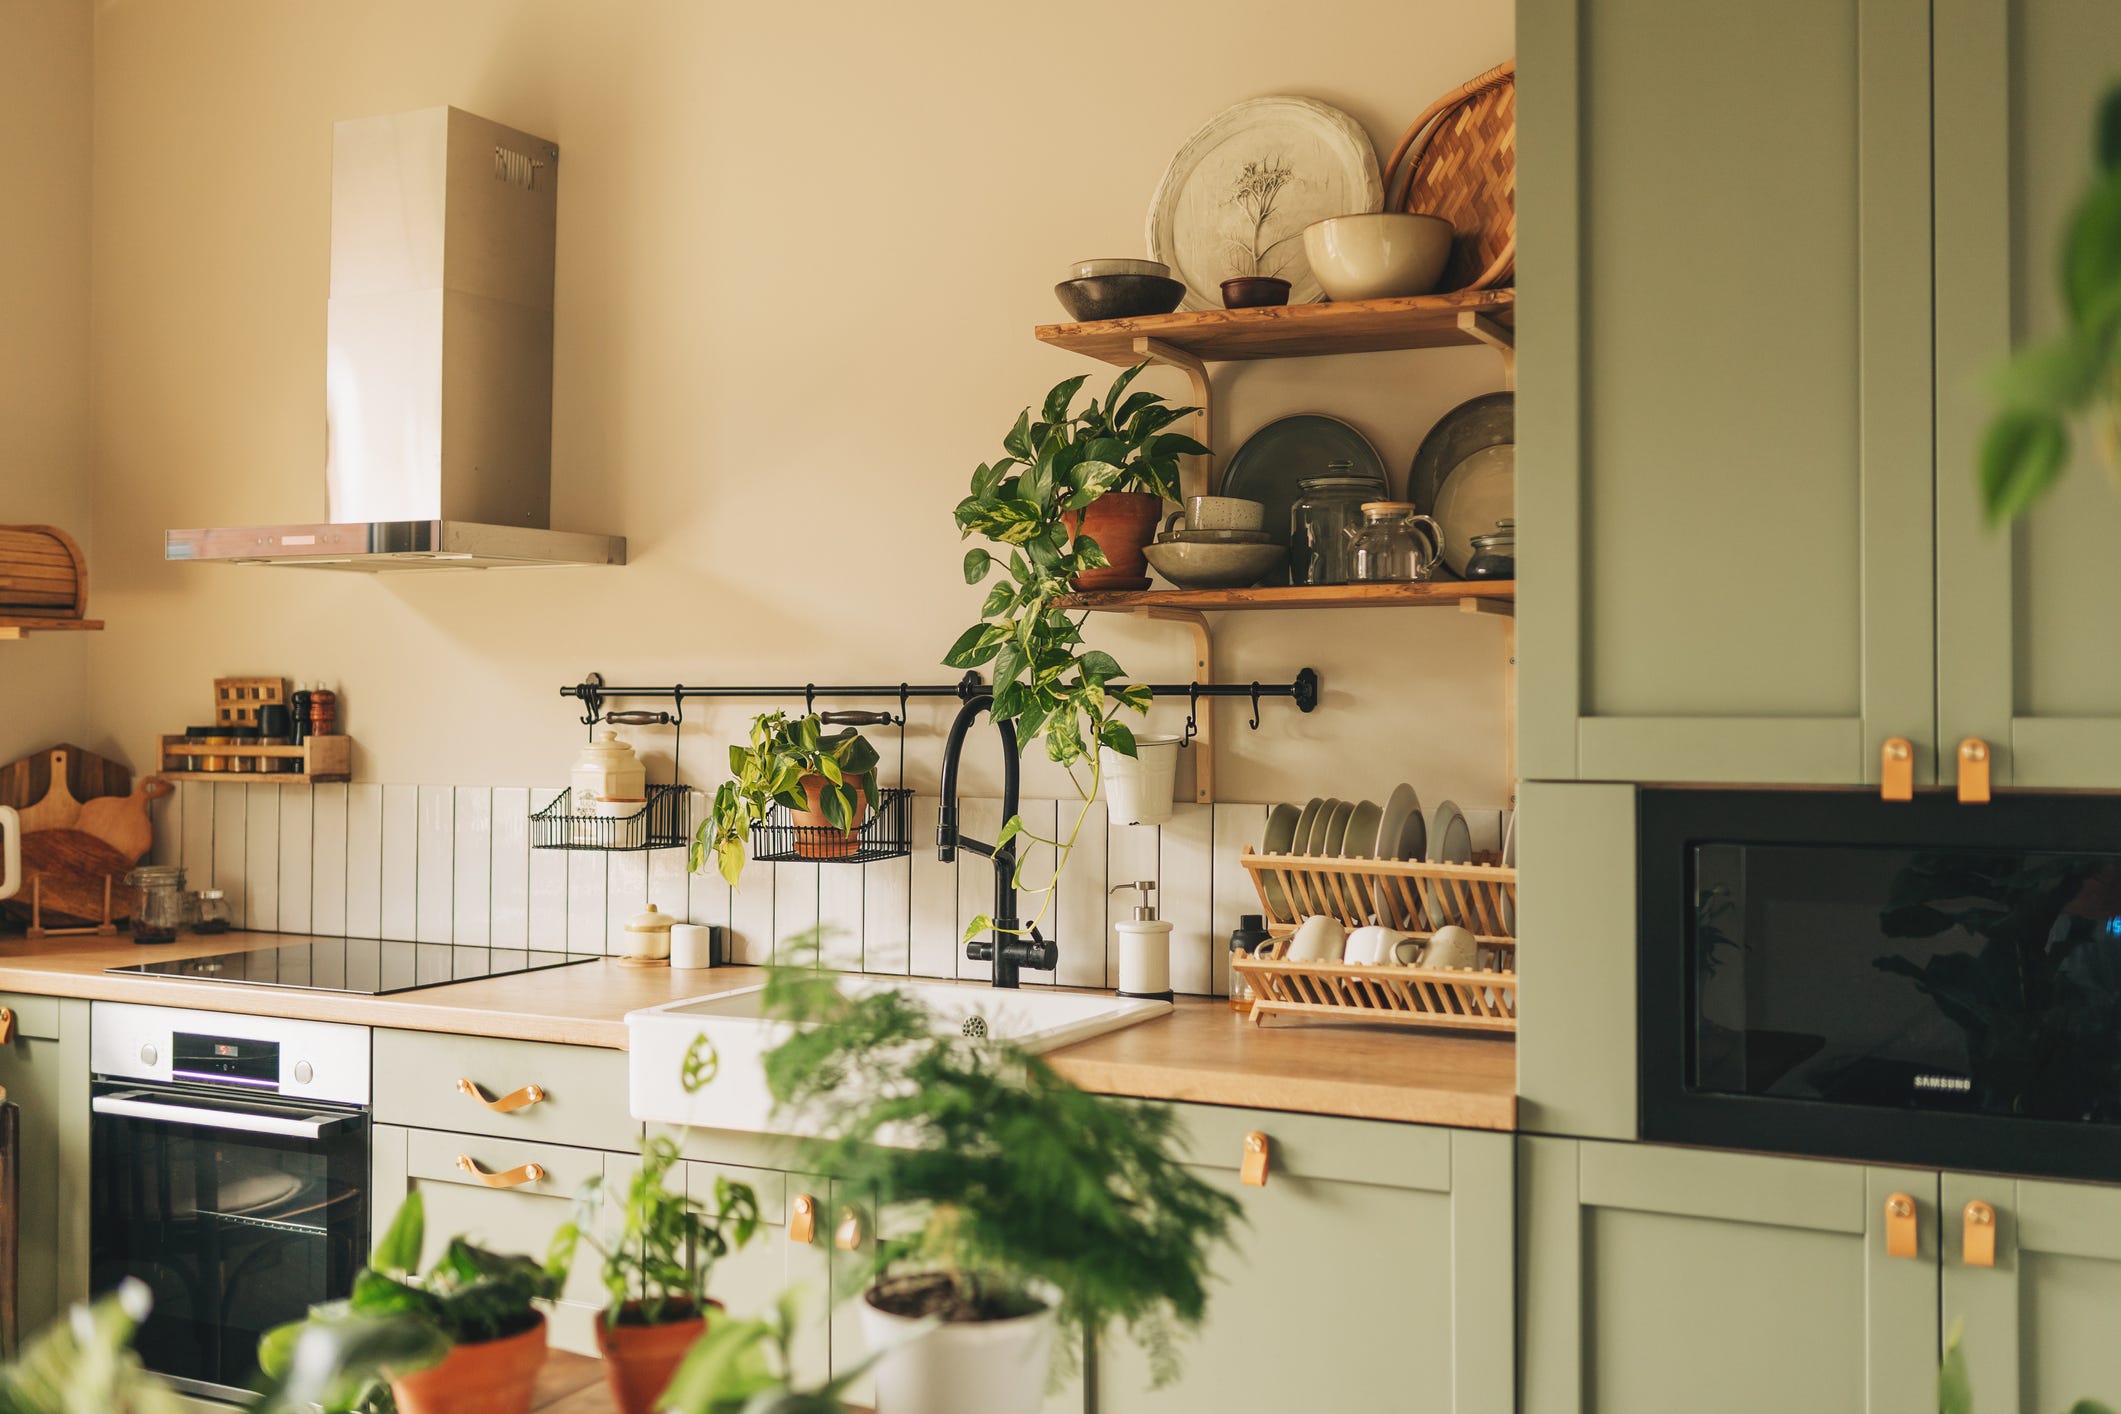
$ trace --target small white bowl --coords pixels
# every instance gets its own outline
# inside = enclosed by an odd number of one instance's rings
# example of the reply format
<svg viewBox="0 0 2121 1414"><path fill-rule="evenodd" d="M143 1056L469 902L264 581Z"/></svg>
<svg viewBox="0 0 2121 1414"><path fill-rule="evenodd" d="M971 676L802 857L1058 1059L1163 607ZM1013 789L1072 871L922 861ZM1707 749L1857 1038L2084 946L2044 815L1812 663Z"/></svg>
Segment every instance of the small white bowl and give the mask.
<svg viewBox="0 0 2121 1414"><path fill-rule="evenodd" d="M1133 258L1098 258L1077 261L1069 265L1067 279L1081 279L1112 275L1146 275L1169 279L1170 269L1167 264L1153 260Z"/></svg>
<svg viewBox="0 0 2121 1414"><path fill-rule="evenodd" d="M1379 212L1338 216L1311 223L1303 232L1305 250L1311 271L1330 300L1345 302L1419 295L1433 291L1451 254L1455 230L1447 219L1425 214Z"/></svg>

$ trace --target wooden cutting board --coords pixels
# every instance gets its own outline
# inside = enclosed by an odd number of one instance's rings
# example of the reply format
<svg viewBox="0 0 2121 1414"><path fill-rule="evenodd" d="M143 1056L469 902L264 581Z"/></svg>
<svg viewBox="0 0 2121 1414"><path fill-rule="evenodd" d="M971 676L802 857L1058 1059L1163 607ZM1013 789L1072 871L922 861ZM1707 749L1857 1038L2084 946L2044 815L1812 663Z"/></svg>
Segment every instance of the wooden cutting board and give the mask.
<svg viewBox="0 0 2121 1414"><path fill-rule="evenodd" d="M72 827L81 802L105 796L125 796L131 789L131 773L122 766L70 744L60 744L0 767L0 804L14 807L21 812L23 831Z"/></svg>
<svg viewBox="0 0 2121 1414"><path fill-rule="evenodd" d="M154 828L147 810L148 802L172 794L175 785L158 775L149 775L142 779L137 790L132 795L100 797L81 804L72 829L99 838L129 860L137 861L145 856L153 846Z"/></svg>
<svg viewBox="0 0 2121 1414"><path fill-rule="evenodd" d="M75 830L53 829L24 834L21 843L23 882L19 894L0 903L0 911L28 923L32 914L32 878L41 878L43 923L47 927L91 926L102 922L105 878L110 879L112 921L124 921L132 913L132 892L122 883L134 864L102 840Z"/></svg>

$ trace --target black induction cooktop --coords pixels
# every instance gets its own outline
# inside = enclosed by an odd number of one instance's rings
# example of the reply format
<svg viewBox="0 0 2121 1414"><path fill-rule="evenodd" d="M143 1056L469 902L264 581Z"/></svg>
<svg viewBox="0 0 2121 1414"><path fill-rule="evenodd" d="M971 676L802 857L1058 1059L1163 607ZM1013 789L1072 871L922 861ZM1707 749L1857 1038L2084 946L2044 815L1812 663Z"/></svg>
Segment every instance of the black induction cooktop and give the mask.
<svg viewBox="0 0 2121 1414"><path fill-rule="evenodd" d="M274 947L148 962L106 969L113 973L369 995L382 995L491 977L536 971L596 960L601 954L435 943L347 938L321 938Z"/></svg>

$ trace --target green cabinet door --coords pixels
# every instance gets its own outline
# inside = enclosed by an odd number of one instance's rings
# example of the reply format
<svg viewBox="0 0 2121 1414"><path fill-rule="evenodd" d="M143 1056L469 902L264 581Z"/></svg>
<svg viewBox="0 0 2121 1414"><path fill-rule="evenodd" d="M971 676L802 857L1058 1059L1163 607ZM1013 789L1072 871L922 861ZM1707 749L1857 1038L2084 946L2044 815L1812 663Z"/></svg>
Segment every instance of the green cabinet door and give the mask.
<svg viewBox="0 0 2121 1414"><path fill-rule="evenodd" d="M379 1237L409 1193L420 1192L425 1210L424 1264L437 1258L452 1237L461 1235L488 1249L545 1258L558 1227L575 1215L575 1198L585 1183L604 1174L607 1160L614 1165L613 1180L622 1184L637 1156L379 1124L372 1127L372 1224ZM548 1312L549 1340L554 1347L590 1355L596 1354L592 1324L604 1300L596 1256L584 1250L558 1300ZM515 1182L523 1165L537 1165L537 1176ZM473 1170L505 1180L510 1186L489 1186Z"/></svg>
<svg viewBox="0 0 2121 1414"><path fill-rule="evenodd" d="M2058 1414L2081 1398L2094 1398L2121 1409L2121 1343L2115 1339L2121 1312L2121 1188L1946 1174L1943 1180L1943 1310L1947 1329L1959 1322L1980 1414ZM1967 1263L1968 1204L1983 1203L1995 1216L1993 1266Z"/></svg>
<svg viewBox="0 0 2121 1414"><path fill-rule="evenodd" d="M1932 1173L1640 1145L1529 1138L1519 1140L1519 1342L1525 1414L1714 1409L1721 1414L1785 1414L1801 1409L1856 1414L1934 1414L1938 1354L1937 1177ZM1914 1200L1919 1246L1913 1258L1887 1255L1886 1206L1896 1194Z"/></svg>
<svg viewBox="0 0 2121 1414"><path fill-rule="evenodd" d="M82 1195L89 1171L89 1001L0 993L0 1002L14 1016L14 1035L0 1050L0 1085L18 1112L18 1325L21 1338L33 1336L72 1303L89 1294L88 1205Z"/></svg>
<svg viewBox="0 0 2121 1414"><path fill-rule="evenodd" d="M2113 605L2121 599L2121 499L2082 427L2060 485L2011 530L1994 532L1982 523L1976 495L1977 448L1993 404L1987 379L2016 343L2048 339L2063 325L2055 266L2065 224L2092 171L2091 134L2100 99L2121 70L2121 7L2093 0L1936 0L1937 547L1939 739L1947 752L1966 736L1989 742L1996 783L2033 787L2121 787L2121 656L2110 651Z"/></svg>
<svg viewBox="0 0 2121 1414"><path fill-rule="evenodd" d="M1782 0L1773 4L1673 4L1668 0L1520 0L1519 341L1517 513L1520 527L1520 774L1527 779L1855 783L1875 780L1885 739L1911 738L1924 780L1934 763L1929 0Z"/></svg>
<svg viewBox="0 0 2121 1414"><path fill-rule="evenodd" d="M1436 1414L1510 1414L1515 1405L1512 1347L1512 1140L1506 1135L1200 1106L1182 1106L1184 1128L1196 1173L1241 1201L1246 1218L1231 1249L1218 1256L1206 1325L1177 1349L1184 1370L1177 1383L1152 1391L1149 1356L1118 1330L1096 1350L1094 1408L1101 1414L1141 1414L1219 1409L1432 1411ZM1269 1170L1263 1187L1242 1184L1240 1166L1246 1134L1255 1130L1269 1137Z"/></svg>

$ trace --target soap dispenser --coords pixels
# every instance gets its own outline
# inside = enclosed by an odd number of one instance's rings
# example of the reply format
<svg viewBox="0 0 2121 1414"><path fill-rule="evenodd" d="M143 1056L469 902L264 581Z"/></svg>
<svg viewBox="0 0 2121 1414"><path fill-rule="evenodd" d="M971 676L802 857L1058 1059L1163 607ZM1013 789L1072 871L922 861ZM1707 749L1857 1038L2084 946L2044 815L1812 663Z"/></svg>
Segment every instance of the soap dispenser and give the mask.
<svg viewBox="0 0 2121 1414"><path fill-rule="evenodd" d="M1170 984L1172 923L1158 919L1154 896L1158 884L1151 879L1112 886L1112 894L1128 889L1137 890L1142 901L1132 909L1132 918L1117 921L1114 926L1118 938L1120 958L1118 996L1167 1001L1174 1000Z"/></svg>

